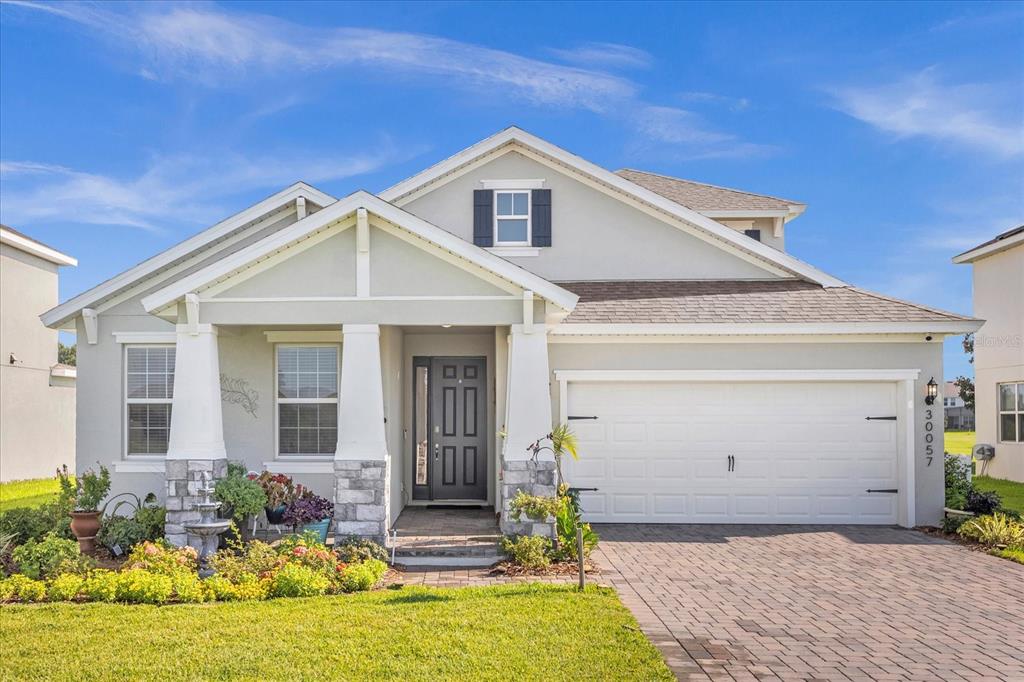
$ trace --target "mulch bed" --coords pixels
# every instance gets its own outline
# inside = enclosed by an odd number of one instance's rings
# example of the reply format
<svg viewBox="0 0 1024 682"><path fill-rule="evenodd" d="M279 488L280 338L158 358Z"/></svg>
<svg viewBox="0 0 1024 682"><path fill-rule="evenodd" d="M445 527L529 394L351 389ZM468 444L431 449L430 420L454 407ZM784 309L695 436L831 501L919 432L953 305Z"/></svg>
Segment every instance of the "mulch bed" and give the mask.
<svg viewBox="0 0 1024 682"><path fill-rule="evenodd" d="M490 570L489 575L494 576L508 576L512 577L527 576L547 576L578 575L578 564L574 562L563 562L553 563L543 569L530 569L508 561L497 564ZM597 565L589 560L585 560L584 569L587 575L598 575L600 571Z"/></svg>

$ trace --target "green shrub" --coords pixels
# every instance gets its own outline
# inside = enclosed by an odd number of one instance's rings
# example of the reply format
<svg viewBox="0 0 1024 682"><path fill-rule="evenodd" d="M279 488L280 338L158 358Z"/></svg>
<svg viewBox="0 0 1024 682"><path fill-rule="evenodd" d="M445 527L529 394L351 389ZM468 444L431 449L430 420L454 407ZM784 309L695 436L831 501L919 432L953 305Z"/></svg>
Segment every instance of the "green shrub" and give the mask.
<svg viewBox="0 0 1024 682"><path fill-rule="evenodd" d="M246 469L243 465L233 462L228 465L228 475L216 483L214 497L224 504L225 509L230 511L231 518L240 525L249 517L256 515L267 505L267 497L261 485L254 480L250 480L246 475Z"/></svg>
<svg viewBox="0 0 1024 682"><path fill-rule="evenodd" d="M275 597L306 597L324 595L330 586L330 580L326 577L310 568L298 564L290 563L282 567L273 578L271 589L271 595Z"/></svg>
<svg viewBox="0 0 1024 682"><path fill-rule="evenodd" d="M119 573L117 584L117 600L133 603L162 604L168 600L173 592L173 585L172 580L169 576L140 569L130 569Z"/></svg>
<svg viewBox="0 0 1024 682"><path fill-rule="evenodd" d="M64 568L69 568L77 565L80 557L79 544L75 541L61 538L51 533L44 537L41 541L31 540L13 550L12 557L20 572L30 578L37 579L49 578L58 574Z"/></svg>
<svg viewBox="0 0 1024 682"><path fill-rule="evenodd" d="M523 535L512 538L505 537L501 543L513 562L530 569L539 569L547 567L550 563L549 554L551 550L551 540L542 536L527 536Z"/></svg>
<svg viewBox="0 0 1024 682"><path fill-rule="evenodd" d="M104 518L97 536L97 541L111 550L117 545L123 552L128 552L141 542L148 541L154 542L163 537L166 512L166 508L154 505L155 497L151 494L146 497L146 503L139 505L131 517L119 516L115 514Z"/></svg>
<svg viewBox="0 0 1024 682"><path fill-rule="evenodd" d="M16 582L12 582L13 575L12 578L0 579L0 602L6 602L12 600L16 592Z"/></svg>
<svg viewBox="0 0 1024 682"><path fill-rule="evenodd" d="M71 504L75 511L98 511L100 504L110 490L111 482L109 470L101 464L98 474L90 469L77 476L70 474L66 465L57 470L60 488L60 498Z"/></svg>
<svg viewBox="0 0 1024 682"><path fill-rule="evenodd" d="M543 522L557 514L560 506L560 500L556 497L550 497L530 495L519 489L510 504L510 515L513 520L519 522L524 514L529 519L534 521Z"/></svg>
<svg viewBox="0 0 1024 682"><path fill-rule="evenodd" d="M945 506L954 509L964 509L968 492L972 490L972 485L970 477L970 463L968 458L946 454L944 458Z"/></svg>
<svg viewBox="0 0 1024 682"><path fill-rule="evenodd" d="M1024 549L1024 523L1018 522L1004 514L998 512L991 515L976 517L964 523L958 531L961 536L975 540L982 544L991 546L1000 545L1015 549L1019 548Z"/></svg>
<svg viewBox="0 0 1024 682"><path fill-rule="evenodd" d="M112 602L116 601L118 597L119 579L119 574L115 572L103 569L92 571L86 579L82 587L82 592L88 600L93 601Z"/></svg>
<svg viewBox="0 0 1024 682"><path fill-rule="evenodd" d="M993 550L992 554L1024 565L1024 549L1002 549L1000 550Z"/></svg>
<svg viewBox="0 0 1024 682"><path fill-rule="evenodd" d="M347 564L362 562L372 559L387 563L388 557L387 549L372 540L355 536L348 536L335 544L334 551L339 560Z"/></svg>
<svg viewBox="0 0 1024 682"><path fill-rule="evenodd" d="M583 549L584 557L588 557L598 543L598 535L588 523L583 523L577 500L573 496L564 495L559 498L560 505L558 511L555 515L555 529L558 540L557 558L576 561L578 557L577 526L583 528Z"/></svg>
<svg viewBox="0 0 1024 682"><path fill-rule="evenodd" d="M260 578L251 574L247 574L242 576L234 585L234 595L237 600L242 601L247 601L266 600L270 595L273 582L271 578Z"/></svg>
<svg viewBox="0 0 1024 682"><path fill-rule="evenodd" d="M963 524L970 518L957 515L949 515L951 516L946 516L942 519L941 526L942 530L947 533L956 533Z"/></svg>
<svg viewBox="0 0 1024 682"><path fill-rule="evenodd" d="M10 600L15 599L22 602L36 602L43 601L46 597L46 585L43 581L35 580L24 575L16 574L3 581L4 587L0 594L6 600Z"/></svg>
<svg viewBox="0 0 1024 682"><path fill-rule="evenodd" d="M32 539L38 540L51 533L67 539L74 539L70 529L70 505L61 500L55 500L34 508L23 507L15 508L0 513L0 534L13 536L14 545L20 545Z"/></svg>
<svg viewBox="0 0 1024 682"><path fill-rule="evenodd" d="M381 578L387 570L387 566L384 562L377 559L370 559L362 562L350 564L341 569L338 583L340 591L347 592L365 591L372 588Z"/></svg>
<svg viewBox="0 0 1024 682"><path fill-rule="evenodd" d="M237 593L234 585L227 579L218 575L214 575L202 581L203 586L208 596L211 600L222 601L232 601L237 599Z"/></svg>
<svg viewBox="0 0 1024 682"><path fill-rule="evenodd" d="M189 572L180 572L170 577L173 592L178 602L186 603L201 603L207 600L208 593L203 583L199 578L197 574Z"/></svg>
<svg viewBox="0 0 1024 682"><path fill-rule="evenodd" d="M279 556L278 551L269 544L259 541L252 541L244 545L238 544L230 548L217 551L208 561L209 567L218 574L233 583L238 583L242 576L268 577L287 561L284 557Z"/></svg>
<svg viewBox="0 0 1024 682"><path fill-rule="evenodd" d="M83 577L70 573L65 573L51 580L48 586L48 600L52 602L63 601L69 601L75 599L81 590L85 581Z"/></svg>

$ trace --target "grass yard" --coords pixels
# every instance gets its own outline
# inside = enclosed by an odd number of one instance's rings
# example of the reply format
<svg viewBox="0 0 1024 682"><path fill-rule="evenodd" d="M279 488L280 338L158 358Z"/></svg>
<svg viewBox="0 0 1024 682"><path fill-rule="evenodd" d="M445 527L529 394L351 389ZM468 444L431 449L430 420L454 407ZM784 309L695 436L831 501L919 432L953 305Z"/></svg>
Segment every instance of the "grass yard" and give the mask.
<svg viewBox="0 0 1024 682"><path fill-rule="evenodd" d="M944 443L945 451L952 454L963 454L970 455L977 439L974 431L947 431L944 435Z"/></svg>
<svg viewBox="0 0 1024 682"><path fill-rule="evenodd" d="M0 483L0 511L18 507L35 507L52 500L59 490L58 478L42 479L23 480Z"/></svg>
<svg viewBox="0 0 1024 682"><path fill-rule="evenodd" d="M316 679L413 679L418 680L603 679L670 680L673 676L611 589L589 588L583 595L566 586L530 584L477 588L406 588L333 597L153 607L95 603L72 604L10 605L0 607L0 680L61 679L73 673L75 680L140 679L166 680L247 679L273 680Z"/></svg>
<svg viewBox="0 0 1024 682"><path fill-rule="evenodd" d="M975 476L973 480L976 488L983 491L996 491L1002 499L1002 506L1020 513L1024 515L1024 483L984 476Z"/></svg>

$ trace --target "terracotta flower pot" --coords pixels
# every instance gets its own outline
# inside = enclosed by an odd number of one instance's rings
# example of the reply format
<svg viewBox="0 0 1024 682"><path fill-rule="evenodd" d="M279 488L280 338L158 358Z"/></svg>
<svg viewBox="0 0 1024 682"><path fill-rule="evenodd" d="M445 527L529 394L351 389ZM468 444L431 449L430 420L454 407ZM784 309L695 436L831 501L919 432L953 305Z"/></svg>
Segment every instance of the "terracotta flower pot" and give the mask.
<svg viewBox="0 0 1024 682"><path fill-rule="evenodd" d="M100 520L101 512L97 511L75 511L70 514L72 520L70 526L72 532L78 541L81 552L87 554L91 554L95 549L95 538L100 528Z"/></svg>

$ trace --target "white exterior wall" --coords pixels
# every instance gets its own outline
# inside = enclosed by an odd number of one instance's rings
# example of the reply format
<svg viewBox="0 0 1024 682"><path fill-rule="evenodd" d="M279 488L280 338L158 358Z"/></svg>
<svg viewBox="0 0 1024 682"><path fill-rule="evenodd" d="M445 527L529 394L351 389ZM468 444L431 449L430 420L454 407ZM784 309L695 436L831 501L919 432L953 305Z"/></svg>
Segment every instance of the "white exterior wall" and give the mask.
<svg viewBox="0 0 1024 682"><path fill-rule="evenodd" d="M472 243L473 211L473 190L481 188L480 181L504 179L545 179L544 187L552 190L552 247L540 248L540 255L535 257L502 256L514 263L552 281L599 279L776 279L774 275L697 237L687 234L549 167L515 152L509 152L404 205L404 209L455 234Z"/></svg>
<svg viewBox="0 0 1024 682"><path fill-rule="evenodd" d="M75 379L51 378L50 369L58 360L58 332L45 327L38 317L58 301L58 265L4 244L0 248L0 481L52 477L60 465L75 466ZM10 360L12 353L17 362Z"/></svg>
<svg viewBox="0 0 1024 682"><path fill-rule="evenodd" d="M974 316L987 321L975 335L975 374L976 426L977 442L995 446L996 456L983 467L982 473L998 478L1024 482L1024 443L999 442L998 437L997 384L1024 381L1024 299L1020 296L1024 289L1024 245L1019 245L973 262L974 304Z"/></svg>

